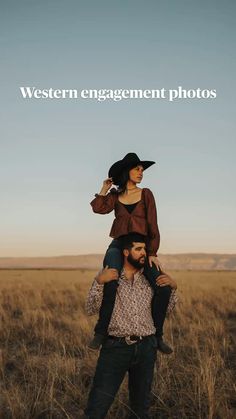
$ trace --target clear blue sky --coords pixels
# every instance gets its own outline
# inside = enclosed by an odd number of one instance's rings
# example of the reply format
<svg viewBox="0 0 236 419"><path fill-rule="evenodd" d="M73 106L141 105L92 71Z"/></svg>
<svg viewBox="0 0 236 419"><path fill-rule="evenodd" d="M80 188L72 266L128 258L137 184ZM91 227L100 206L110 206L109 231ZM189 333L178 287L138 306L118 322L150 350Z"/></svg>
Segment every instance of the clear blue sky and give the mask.
<svg viewBox="0 0 236 419"><path fill-rule="evenodd" d="M110 165L130 151L136 152L142 159L154 159L158 163L146 171L142 186L149 187L156 197L161 238L160 253L205 252L236 253L235 188L236 169L235 120L235 83L236 65L235 50L236 4L233 0L195 1L191 0L165 1L70 1L15 1L1 2L0 25L1 70L0 179L1 201L0 208L0 256L40 256L104 252L108 243L112 216L93 215L89 205L94 193L98 191ZM19 86L35 86L39 88L116 89L138 89L175 88L180 85L188 89L204 88L217 90L217 100L179 100L174 102L147 100L111 102L60 100L22 100Z"/></svg>

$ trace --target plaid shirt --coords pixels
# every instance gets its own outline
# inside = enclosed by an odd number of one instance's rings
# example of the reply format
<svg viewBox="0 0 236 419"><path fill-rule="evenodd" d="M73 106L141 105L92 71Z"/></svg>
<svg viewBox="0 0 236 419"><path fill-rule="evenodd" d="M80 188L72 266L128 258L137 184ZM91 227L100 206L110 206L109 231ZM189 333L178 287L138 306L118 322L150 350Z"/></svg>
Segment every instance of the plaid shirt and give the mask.
<svg viewBox="0 0 236 419"><path fill-rule="evenodd" d="M144 336L152 334L155 334L156 330L154 326L151 310L151 303L153 295L153 290L143 274L142 270L134 274L134 280L128 280L125 276L124 270L123 269L117 283L119 284L116 295L115 303L110 323L108 329L108 334L115 336L128 336L133 335ZM86 310L88 315L98 314L101 306L103 295L103 284L98 284L95 278L88 295L86 303ZM177 301L176 291L172 290L170 299L166 313L170 313L173 309Z"/></svg>

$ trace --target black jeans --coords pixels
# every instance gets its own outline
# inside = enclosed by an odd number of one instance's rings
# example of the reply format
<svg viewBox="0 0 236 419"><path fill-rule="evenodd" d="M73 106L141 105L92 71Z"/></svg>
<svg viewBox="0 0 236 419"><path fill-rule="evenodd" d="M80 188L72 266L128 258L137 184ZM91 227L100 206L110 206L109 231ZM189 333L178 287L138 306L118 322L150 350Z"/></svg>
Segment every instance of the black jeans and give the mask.
<svg viewBox="0 0 236 419"><path fill-rule="evenodd" d="M105 418L108 411L123 380L127 371L129 375L129 401L130 407L128 410L129 418L149 419L148 413L150 401L150 395L154 369L157 352L157 343L155 335L150 335L139 342L131 345L108 338L103 345L98 360L92 387L89 396L87 406L85 410L85 415L90 419L100 419Z"/></svg>
<svg viewBox="0 0 236 419"><path fill-rule="evenodd" d="M156 278L162 273L153 263L151 268L147 260L144 269L144 274L147 280L148 280L154 291L154 295L152 301L152 314L157 336L163 336L163 326L169 301L172 287L168 286L161 287L156 284ZM99 318L95 328L95 333L97 333L106 336L115 302L118 283L116 279L105 284L104 287L103 298L99 314ZM103 266L109 266L109 268L116 268L120 274L123 266L123 258L119 239L114 239L109 246L105 255L103 263Z"/></svg>

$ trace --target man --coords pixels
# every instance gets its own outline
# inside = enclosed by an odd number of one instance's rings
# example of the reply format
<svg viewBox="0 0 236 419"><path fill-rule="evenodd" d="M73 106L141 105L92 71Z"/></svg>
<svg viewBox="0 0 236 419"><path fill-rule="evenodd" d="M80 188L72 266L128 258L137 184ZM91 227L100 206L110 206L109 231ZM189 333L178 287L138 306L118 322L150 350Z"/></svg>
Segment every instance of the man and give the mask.
<svg viewBox="0 0 236 419"><path fill-rule="evenodd" d="M102 346L98 360L96 370L85 413L86 417L93 419L101 419L105 417L124 378L125 374L129 372L129 388L130 418L148 418L149 400L157 349L156 331L152 315L152 306L153 290L142 273L146 255L146 248L143 236L135 233L124 237L123 243L124 265L119 279L116 270L106 268L98 274L90 290L86 304L86 308L89 315L98 313L102 300L104 283L117 279L119 283L114 308L108 330L109 336ZM170 286L172 290L167 312L171 311L176 301L176 282L169 276L165 274L159 276L157 280L160 286Z"/></svg>

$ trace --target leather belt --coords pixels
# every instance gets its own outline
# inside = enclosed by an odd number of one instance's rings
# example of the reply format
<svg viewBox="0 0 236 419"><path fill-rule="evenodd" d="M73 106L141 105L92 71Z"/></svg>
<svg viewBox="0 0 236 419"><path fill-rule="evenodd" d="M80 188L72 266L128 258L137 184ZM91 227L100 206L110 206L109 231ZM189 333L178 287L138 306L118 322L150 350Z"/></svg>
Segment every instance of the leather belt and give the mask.
<svg viewBox="0 0 236 419"><path fill-rule="evenodd" d="M133 335L122 337L120 337L109 335L108 338L111 339L131 345L139 342L146 338L147 338L153 335L140 336L134 335Z"/></svg>

